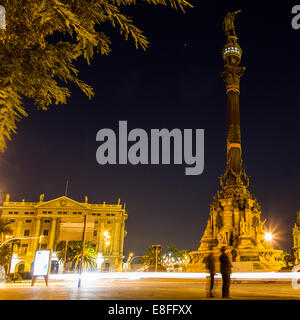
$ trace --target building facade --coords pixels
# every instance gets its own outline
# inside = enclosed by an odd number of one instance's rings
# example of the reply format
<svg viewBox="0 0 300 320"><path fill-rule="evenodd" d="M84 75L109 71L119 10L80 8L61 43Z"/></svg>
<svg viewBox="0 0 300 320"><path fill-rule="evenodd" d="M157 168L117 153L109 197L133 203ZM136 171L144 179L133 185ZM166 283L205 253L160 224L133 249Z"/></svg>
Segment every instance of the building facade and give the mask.
<svg viewBox="0 0 300 320"><path fill-rule="evenodd" d="M298 211L297 214L296 222L293 228L293 247L294 263L295 265L299 265L300 263L300 211Z"/></svg>
<svg viewBox="0 0 300 320"><path fill-rule="evenodd" d="M52 272L62 272L67 270L67 266L66 259L60 261L57 256L58 251L70 245L70 241L82 241L82 237L84 228L84 216L86 216L86 238L97 253L97 271L121 271L122 267L124 237L126 236L125 223L127 216L126 204L120 204L120 198L116 204L94 204L88 203L88 199L86 196L84 202L78 202L68 197L64 196L48 201L44 201L44 195L41 195L39 202L14 202L10 201L10 197L7 193L5 200L0 208L1 210L1 217L9 219L11 223L9 226L11 230L11 234L5 237L20 238L20 245L14 247L14 252L10 268L10 273L17 272L31 272L32 270L35 253L38 249L52 249Z"/></svg>

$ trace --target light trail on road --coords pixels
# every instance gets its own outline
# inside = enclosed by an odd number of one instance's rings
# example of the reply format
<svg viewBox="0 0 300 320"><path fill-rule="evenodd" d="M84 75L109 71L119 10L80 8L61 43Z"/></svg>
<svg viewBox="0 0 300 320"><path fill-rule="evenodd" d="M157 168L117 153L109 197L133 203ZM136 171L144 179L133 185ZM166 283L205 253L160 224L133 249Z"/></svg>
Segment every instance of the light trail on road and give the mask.
<svg viewBox="0 0 300 320"><path fill-rule="evenodd" d="M159 279L157 278L166 279L206 279L209 274L207 273L196 273L156 272L124 272L104 273L86 272L81 275L82 280L87 281L92 281L104 279L121 279L128 280L151 279ZM300 272L253 272L251 273L247 272L241 273L231 273L231 279L240 280L287 280L300 279ZM75 273L73 274L52 274L49 276L49 280L56 281L73 281L78 280L79 275ZM217 272L215 278L221 278L221 274Z"/></svg>

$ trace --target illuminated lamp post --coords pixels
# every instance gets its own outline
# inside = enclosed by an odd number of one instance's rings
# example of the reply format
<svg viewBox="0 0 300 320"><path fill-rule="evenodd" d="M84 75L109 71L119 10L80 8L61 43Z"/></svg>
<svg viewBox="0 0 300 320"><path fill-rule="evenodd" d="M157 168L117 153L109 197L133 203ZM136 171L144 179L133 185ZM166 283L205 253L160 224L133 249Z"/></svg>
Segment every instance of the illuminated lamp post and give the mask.
<svg viewBox="0 0 300 320"><path fill-rule="evenodd" d="M109 231L105 231L103 232L104 238L105 254L104 256L107 255L108 250L107 249L110 244L111 244L110 240L111 236L110 237ZM105 266L105 271L106 269L106 264Z"/></svg>
<svg viewBox="0 0 300 320"><path fill-rule="evenodd" d="M85 213L84 215L84 223L82 239L82 243L81 258L80 262L79 271L78 288L82 287L81 286L81 278L83 266L84 252L85 247L86 233L86 227L87 217Z"/></svg>
<svg viewBox="0 0 300 320"><path fill-rule="evenodd" d="M157 272L158 260L158 255L162 250L162 245L152 245L152 249L154 250L155 254L155 272Z"/></svg>
<svg viewBox="0 0 300 320"><path fill-rule="evenodd" d="M4 241L0 244L0 248L5 244L9 242L10 241L16 240L20 240L35 239L39 238L39 244L42 241L43 235L42 235L38 237L18 237L12 238L11 236L6 236L6 238L8 237L8 239Z"/></svg>

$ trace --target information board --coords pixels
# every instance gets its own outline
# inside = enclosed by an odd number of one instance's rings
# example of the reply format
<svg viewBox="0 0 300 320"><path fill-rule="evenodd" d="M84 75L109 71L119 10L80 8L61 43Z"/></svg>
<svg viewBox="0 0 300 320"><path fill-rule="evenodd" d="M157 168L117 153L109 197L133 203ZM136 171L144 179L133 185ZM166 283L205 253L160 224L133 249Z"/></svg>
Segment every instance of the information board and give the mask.
<svg viewBox="0 0 300 320"><path fill-rule="evenodd" d="M46 276L48 273L51 256L51 250L37 250L35 254L34 265L33 272L33 276Z"/></svg>

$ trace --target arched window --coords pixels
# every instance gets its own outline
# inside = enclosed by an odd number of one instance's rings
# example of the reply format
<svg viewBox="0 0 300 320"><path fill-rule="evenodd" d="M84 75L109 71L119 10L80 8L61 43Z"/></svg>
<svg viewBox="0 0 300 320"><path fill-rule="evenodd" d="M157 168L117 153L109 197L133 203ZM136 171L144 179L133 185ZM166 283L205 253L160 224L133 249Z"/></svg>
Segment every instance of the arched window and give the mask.
<svg viewBox="0 0 300 320"><path fill-rule="evenodd" d="M24 272L25 266L25 265L26 264L22 263L18 265L18 269L17 272Z"/></svg>

